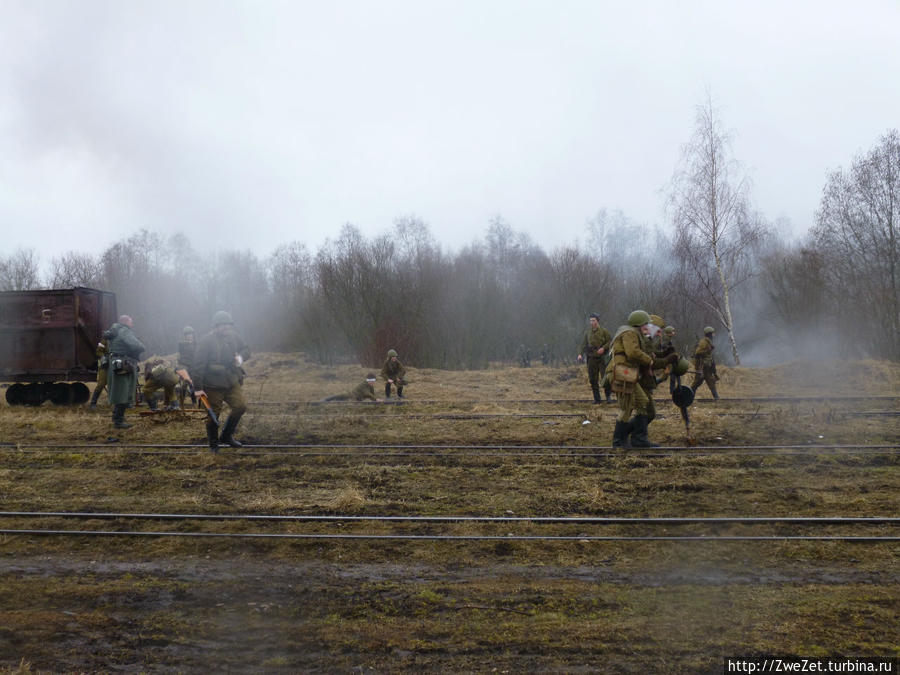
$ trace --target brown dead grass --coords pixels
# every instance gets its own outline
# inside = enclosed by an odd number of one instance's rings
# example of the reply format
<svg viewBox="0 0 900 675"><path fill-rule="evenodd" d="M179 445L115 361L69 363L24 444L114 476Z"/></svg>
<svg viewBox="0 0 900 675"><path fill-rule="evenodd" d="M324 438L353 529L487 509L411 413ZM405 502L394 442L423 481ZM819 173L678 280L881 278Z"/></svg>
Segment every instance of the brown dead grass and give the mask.
<svg viewBox="0 0 900 675"><path fill-rule="evenodd" d="M374 670L477 671L589 671L601 662L608 671L645 672L648 662L674 673L711 669L724 653L896 654L890 622L898 613L898 546L831 543L712 544L467 542L317 542L238 540L41 538L0 536L0 672L87 672L129 669L189 671L246 669L249 662L268 672ZM109 426L109 410L0 406L0 462L2 510L285 514L714 516L719 515L896 516L900 475L897 458L883 455L800 456L694 455L574 458L556 455L365 456L357 454L312 455L309 448L284 448L277 454L207 453L201 415L141 416L129 410L135 428L119 432ZM356 385L369 368L317 366L297 354L261 354L249 362L245 394L251 404L238 435L255 443L492 445L608 448L617 409L591 405L584 368L498 368L475 372L448 372L410 368L406 404L307 405ZM900 419L852 414L869 410L899 410L897 401L799 401L751 404L698 401L691 409L694 434L703 446L900 443ZM768 369L720 368L722 397L900 395L900 364L867 362L794 363ZM652 438L668 446L684 444L684 423L662 391L656 397L661 418L651 426ZM441 529L450 534L551 533L532 524L457 524ZM339 532L426 533L431 525L340 525ZM226 521L179 527L221 533L254 531L258 526ZM3 520L6 528L72 527L72 523L50 518ZM154 443L199 444L170 455L122 446ZM333 526L277 524L266 532L334 532ZM596 531L570 525L559 534L627 534L625 527ZM690 528L644 529L642 533L690 533ZM747 528L722 525L719 534L744 534ZM125 526L155 530L164 526L153 521ZM104 530L117 524L98 520L84 525ZM775 525L753 533L782 533Z"/></svg>

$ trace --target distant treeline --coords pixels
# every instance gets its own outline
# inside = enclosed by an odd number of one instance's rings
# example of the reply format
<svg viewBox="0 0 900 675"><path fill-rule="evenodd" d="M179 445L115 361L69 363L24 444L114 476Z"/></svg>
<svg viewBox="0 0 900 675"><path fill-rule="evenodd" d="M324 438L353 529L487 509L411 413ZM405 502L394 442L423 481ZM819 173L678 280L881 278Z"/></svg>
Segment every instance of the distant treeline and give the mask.
<svg viewBox="0 0 900 675"><path fill-rule="evenodd" d="M349 224L317 251L309 251L303 242L286 243L266 259L236 249L200 255L183 234L168 238L144 229L97 254L72 252L51 260L44 279L38 253L28 248L0 256L0 291L85 286L116 292L119 311L134 317L136 331L153 353L172 353L185 324L204 333L215 310L228 309L253 350L303 351L324 364L352 360L371 368L381 363L388 348L396 348L405 362L414 366L456 369L485 367L490 361L513 361L520 344L537 356L545 347L557 360L574 360L590 312L596 312L612 333L636 307L659 314L678 329L677 344L689 351L706 324L722 329L709 298L716 293L715 276L698 266L697 256L672 233L640 226L620 212L600 211L585 227L583 240L547 253L499 216L490 221L484 238L452 254L441 247L422 220L414 216L398 217L391 232L369 239ZM851 169L828 175L815 224L798 243L785 243L778 234L779 224L766 222L758 213L749 217L756 235L735 264L731 296L734 335L746 363L770 363L795 358L900 358L900 135L892 130L867 154L854 159ZM731 355L723 339L719 359L727 362Z"/></svg>

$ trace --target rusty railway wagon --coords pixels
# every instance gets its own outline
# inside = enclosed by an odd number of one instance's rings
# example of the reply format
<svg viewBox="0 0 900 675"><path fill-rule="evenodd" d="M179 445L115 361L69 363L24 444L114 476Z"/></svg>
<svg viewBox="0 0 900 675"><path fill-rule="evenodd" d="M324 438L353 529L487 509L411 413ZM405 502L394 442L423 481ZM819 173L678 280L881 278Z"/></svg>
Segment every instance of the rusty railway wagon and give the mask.
<svg viewBox="0 0 900 675"><path fill-rule="evenodd" d="M94 381L97 375L96 349L104 331L117 319L115 293L81 287L69 289L0 292L0 382L13 383L6 390L6 401L11 405L41 405L46 399L57 405L83 404L89 400L90 390L84 383Z"/></svg>

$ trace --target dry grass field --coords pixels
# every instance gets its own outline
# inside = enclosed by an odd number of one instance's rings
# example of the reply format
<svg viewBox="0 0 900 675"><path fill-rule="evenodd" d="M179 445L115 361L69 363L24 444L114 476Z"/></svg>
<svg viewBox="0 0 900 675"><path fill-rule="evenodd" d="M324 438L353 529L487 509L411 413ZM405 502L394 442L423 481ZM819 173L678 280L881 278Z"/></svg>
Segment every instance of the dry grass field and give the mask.
<svg viewBox="0 0 900 675"><path fill-rule="evenodd" d="M600 536L899 535L895 525L688 524L629 524L502 522L181 520L4 515L0 530L130 531L131 535L0 534L0 673L88 672L722 672L723 657L760 654L898 656L897 618L900 614L900 546L896 541L775 540L598 540ZM111 428L109 408L0 407L0 511L28 513L558 517L897 517L900 486L900 365L880 362L793 363L769 369L721 368L720 402L709 401L704 387L690 410L695 447L686 447L685 425L662 384L650 437L665 447L656 452L610 450L616 406L590 404L585 369L542 366L451 372L410 368L404 403L321 403L321 398L352 389L368 369L312 365L300 354L261 354L247 364L246 398L252 403L237 434L248 446L209 454L199 413L147 415L129 409L130 430ZM157 536L160 531L189 535L456 535L456 539ZM569 537L555 540L521 538L542 535Z"/></svg>

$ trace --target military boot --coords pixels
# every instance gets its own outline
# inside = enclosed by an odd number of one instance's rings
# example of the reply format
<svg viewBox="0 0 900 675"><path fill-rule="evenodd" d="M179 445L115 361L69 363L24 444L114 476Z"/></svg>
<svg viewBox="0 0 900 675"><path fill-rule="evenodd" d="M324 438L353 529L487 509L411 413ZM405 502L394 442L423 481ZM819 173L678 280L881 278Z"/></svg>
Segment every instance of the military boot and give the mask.
<svg viewBox="0 0 900 675"><path fill-rule="evenodd" d="M712 394L714 400L718 400L719 396L717 392L717 388L715 383L711 381L708 381L707 383Z"/></svg>
<svg viewBox="0 0 900 675"><path fill-rule="evenodd" d="M398 385L397 388L397 397L399 398L403 398L403 386Z"/></svg>
<svg viewBox="0 0 900 675"><path fill-rule="evenodd" d="M132 428L132 425L126 422L124 417L127 404L116 404L113 409L112 419L114 427L120 429Z"/></svg>
<svg viewBox="0 0 900 675"><path fill-rule="evenodd" d="M628 437L631 430L631 426L629 422L625 422L617 420L615 426L614 434L612 444L612 448L631 448Z"/></svg>
<svg viewBox="0 0 900 675"><path fill-rule="evenodd" d="M235 439L233 435L240 419L240 417L235 417L234 415L230 415L227 419L221 436L221 442L236 448L242 447L242 443Z"/></svg>
<svg viewBox="0 0 900 675"><path fill-rule="evenodd" d="M92 394L89 405L90 408L96 408L99 397L101 393L99 389L95 389Z"/></svg>
<svg viewBox="0 0 900 675"><path fill-rule="evenodd" d="M610 386L605 386L604 389L606 403L609 404L613 403L612 396L611 398L611 393L612 391Z"/></svg>
<svg viewBox="0 0 900 675"><path fill-rule="evenodd" d="M591 387L593 395L593 400L594 404L598 404L602 403L602 400L600 394L599 388L599 384L592 384Z"/></svg>
<svg viewBox="0 0 900 675"><path fill-rule="evenodd" d="M648 431L649 419L647 415L637 415L631 420L632 428L630 440L631 447L638 448L651 448L660 446L650 441L648 437Z"/></svg>
<svg viewBox="0 0 900 675"><path fill-rule="evenodd" d="M218 425L211 420L207 420L206 425L206 429L210 451L214 453L218 452L219 445L218 430Z"/></svg>
<svg viewBox="0 0 900 675"><path fill-rule="evenodd" d="M154 394L147 399L147 403L148 407L151 411L157 411L157 398Z"/></svg>
<svg viewBox="0 0 900 675"><path fill-rule="evenodd" d="M389 382L385 383L385 399L390 398L391 389L391 385Z"/></svg>

